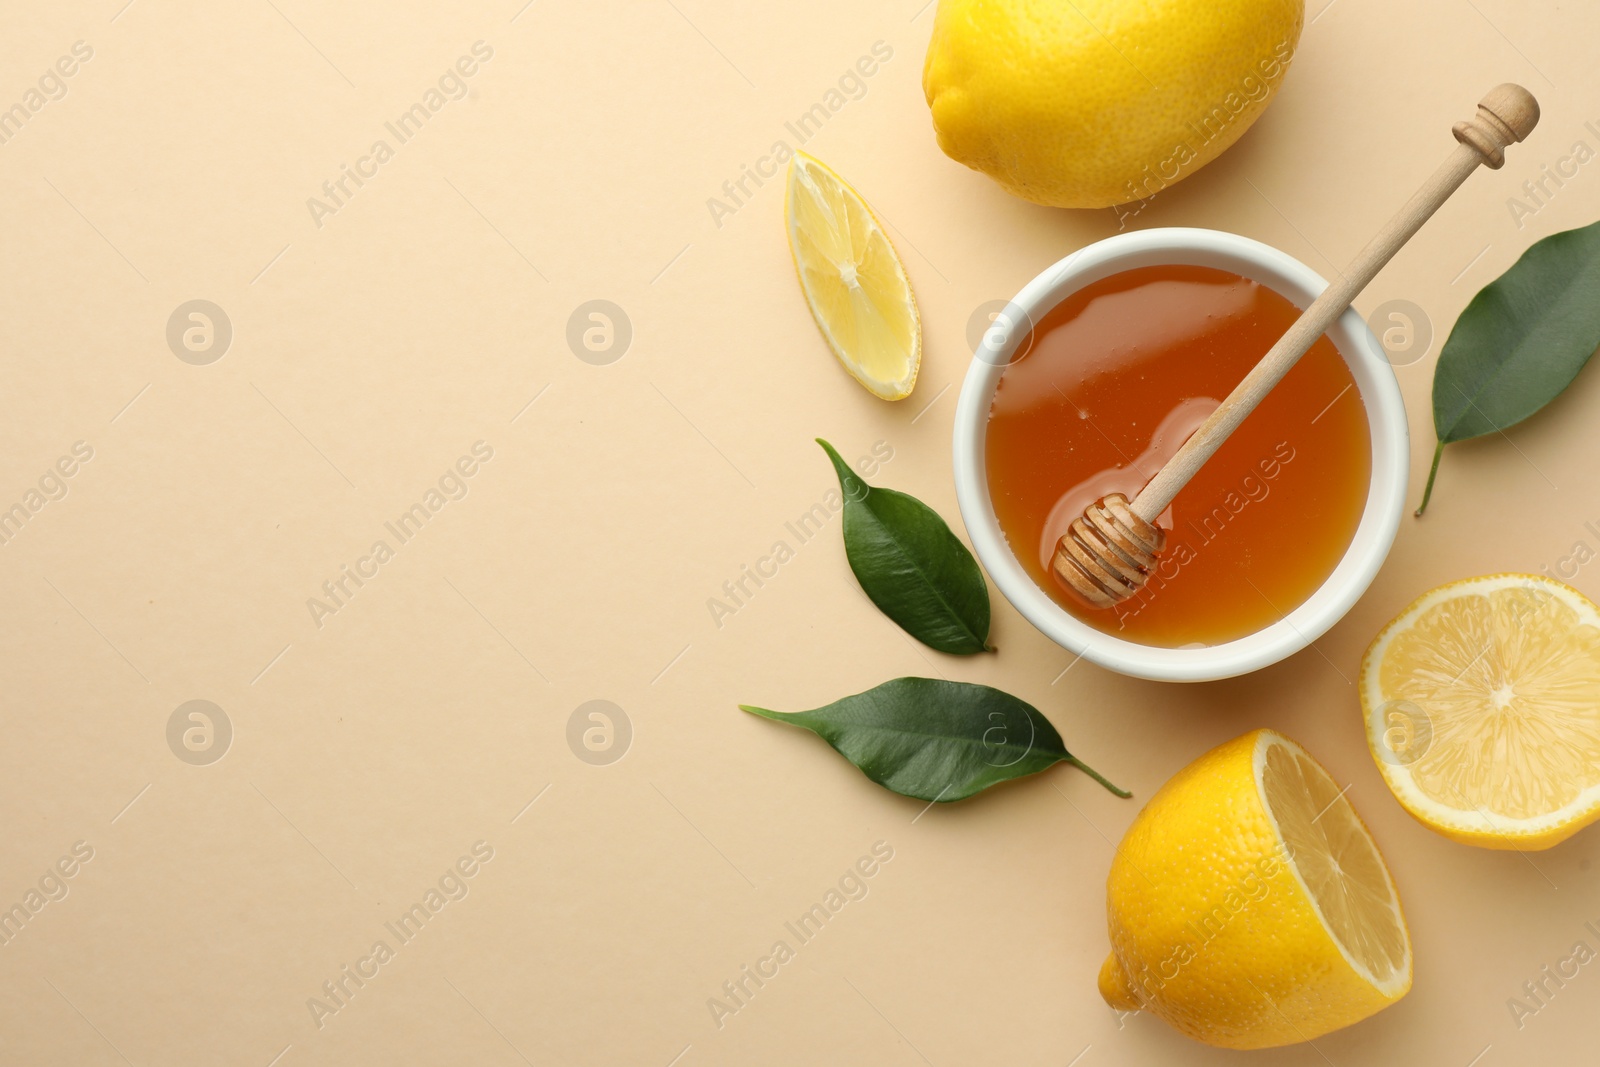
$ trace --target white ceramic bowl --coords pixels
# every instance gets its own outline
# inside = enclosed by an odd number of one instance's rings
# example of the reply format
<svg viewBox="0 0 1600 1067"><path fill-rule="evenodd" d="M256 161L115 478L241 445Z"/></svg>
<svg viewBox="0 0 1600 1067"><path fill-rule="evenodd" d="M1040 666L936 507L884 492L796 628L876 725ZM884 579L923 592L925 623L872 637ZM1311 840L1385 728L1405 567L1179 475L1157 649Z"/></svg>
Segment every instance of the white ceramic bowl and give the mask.
<svg viewBox="0 0 1600 1067"><path fill-rule="evenodd" d="M1243 638L1203 648L1162 648L1131 642L1091 627L1060 607L1023 569L1002 534L991 501L986 473L985 444L992 399L1003 371L1036 322L1070 294L1109 275L1144 266L1179 264L1219 268L1253 279L1304 308L1326 287L1325 279L1283 251L1237 235L1204 229L1159 228L1118 235L1083 248L1040 274L1015 297L984 336L962 387L954 429L954 471L959 507L978 557L1005 597L1037 628L1063 647L1115 672L1148 679L1171 681L1210 681L1256 671L1302 650L1340 620L1375 578L1395 537L1404 507L1409 465L1409 439L1406 415L1393 370L1376 338L1356 311L1348 309L1327 333L1350 369L1365 406L1371 434L1371 482L1365 509L1350 546L1326 581L1287 617Z"/></svg>

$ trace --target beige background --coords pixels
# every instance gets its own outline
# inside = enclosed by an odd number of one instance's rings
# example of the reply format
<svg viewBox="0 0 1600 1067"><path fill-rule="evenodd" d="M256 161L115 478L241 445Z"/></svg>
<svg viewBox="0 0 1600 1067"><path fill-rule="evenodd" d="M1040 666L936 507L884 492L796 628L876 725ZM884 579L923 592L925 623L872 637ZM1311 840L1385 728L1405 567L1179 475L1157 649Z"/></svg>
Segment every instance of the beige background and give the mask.
<svg viewBox="0 0 1600 1067"><path fill-rule="evenodd" d="M714 0L375 2L111 0L7 4L0 40L0 108L15 102L80 39L94 55L0 152L1 508L19 501L77 440L94 455L1 551L0 903L10 907L80 840L94 855L0 952L0 1061L9 1064L971 1064L1222 1063L1245 1058L1191 1044L1151 1018L1118 1019L1095 994L1110 846L1138 811L1067 768L935 811L876 788L813 738L738 713L737 701L801 710L906 673L995 683L1041 706L1085 759L1142 798L1210 746L1264 724L1299 738L1339 777L1385 849L1407 902L1418 957L1415 991L1377 1019L1302 1047L1250 1056L1259 1064L1514 1064L1590 1057L1600 972L1588 967L1519 1031L1505 1003L1600 920L1593 832L1531 857L1462 848L1418 827L1390 798L1364 749L1351 677L1378 626L1430 585L1489 570L1557 568L1592 531L1600 381L1591 370L1545 415L1503 439L1452 447L1427 520L1409 519L1372 592L1314 649L1249 678L1186 688L1125 679L1073 661L995 597L997 657L958 661L917 647L864 601L847 572L834 523L718 629L705 603L833 484L817 434L854 459L886 440L895 454L876 478L956 516L947 448L969 317L1069 251L1117 231L1115 214L1055 212L1019 202L937 152L918 81L933 11L919 0L753 5ZM1589 164L1519 229L1506 200L1581 139L1600 149L1599 17L1582 5L1486 0L1337 0L1314 15L1278 102L1231 153L1153 204L1136 225L1210 225L1277 244L1325 273L1344 261L1450 148L1447 130L1493 82L1521 80L1544 101L1544 125L1501 173L1478 175L1376 281L1359 306L1413 300L1444 334L1465 302L1537 237L1596 218L1600 163ZM894 55L807 147L846 174L890 221L923 305L928 353L915 396L889 407L849 383L815 334L791 276L776 182L716 226L705 203L880 40ZM869 887L719 1030L706 1005L880 839L895 850ZM306 1003L369 947L478 840L494 859L320 1029ZM319 229L306 205L480 39L494 58ZM494 457L336 613L314 622L306 602L366 550L478 440ZM633 343L608 367L579 361L564 340L569 314L593 298L625 308ZM231 348L205 367L176 359L163 334L174 308L211 300L232 320ZM168 717L189 699L215 701L233 725L225 758L195 767L167 746ZM621 761L589 766L568 747L568 719L594 698L622 707L634 734ZM1413 420L1418 486L1430 444L1430 356L1398 372ZM1579 568L1574 584L1600 594L1600 570Z"/></svg>

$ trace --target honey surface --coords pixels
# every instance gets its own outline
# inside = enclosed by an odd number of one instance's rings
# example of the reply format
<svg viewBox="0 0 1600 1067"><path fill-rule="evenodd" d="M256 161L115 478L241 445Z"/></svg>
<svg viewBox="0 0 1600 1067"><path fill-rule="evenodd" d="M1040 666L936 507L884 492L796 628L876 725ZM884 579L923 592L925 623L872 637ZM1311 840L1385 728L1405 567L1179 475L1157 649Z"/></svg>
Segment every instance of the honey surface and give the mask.
<svg viewBox="0 0 1600 1067"><path fill-rule="evenodd" d="M1069 590L1049 571L1056 541L1088 504L1112 491L1132 498L1299 316L1299 310L1275 292L1230 272L1191 266L1160 266L1122 272L1079 291L1045 316L999 383L987 432L987 471L996 515L1013 551L1037 584L1076 616L1096 627L1140 643L1172 647L1215 644L1247 635L1287 615L1321 585L1343 555L1361 518L1370 481L1370 439L1364 406L1347 367L1328 338L1320 338L1179 494L1159 523L1169 532L1168 546L1144 591L1112 609L1095 609Z"/></svg>

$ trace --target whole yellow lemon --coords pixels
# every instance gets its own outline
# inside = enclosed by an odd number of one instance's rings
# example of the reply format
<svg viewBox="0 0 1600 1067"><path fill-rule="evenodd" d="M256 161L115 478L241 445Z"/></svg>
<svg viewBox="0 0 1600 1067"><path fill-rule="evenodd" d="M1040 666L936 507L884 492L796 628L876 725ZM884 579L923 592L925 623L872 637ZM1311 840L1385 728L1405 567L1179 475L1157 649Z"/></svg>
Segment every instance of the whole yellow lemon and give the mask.
<svg viewBox="0 0 1600 1067"><path fill-rule="evenodd" d="M1035 203L1071 208L1101 208L1149 198L1215 159L1256 121L1275 94L1292 59L1304 21L1304 0L940 0L922 78L941 149L954 159L991 176L1008 190Z"/></svg>

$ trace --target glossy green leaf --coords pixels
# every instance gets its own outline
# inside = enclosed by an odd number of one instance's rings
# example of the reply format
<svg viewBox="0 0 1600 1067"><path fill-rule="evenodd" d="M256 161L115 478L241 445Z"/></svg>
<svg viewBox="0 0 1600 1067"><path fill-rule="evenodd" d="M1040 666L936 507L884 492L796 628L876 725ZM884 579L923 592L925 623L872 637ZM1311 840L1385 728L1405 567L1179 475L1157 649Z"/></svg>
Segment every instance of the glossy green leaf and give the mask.
<svg viewBox="0 0 1600 1067"><path fill-rule="evenodd" d="M939 651L962 656L993 650L986 644L991 620L988 591L975 558L937 513L914 497L893 490L871 487L850 468L828 442L818 439L839 476L844 499L843 534L848 562L863 590L876 606L913 637Z"/></svg>
<svg viewBox="0 0 1600 1067"><path fill-rule="evenodd" d="M1131 796L1070 755L1055 727L1033 706L1007 693L982 685L905 676L809 712L782 713L740 704L741 709L753 714L808 729L819 735L875 782L899 794L923 800L949 802L964 799L996 783L1037 773L1059 762L1072 763L1119 797Z"/></svg>
<svg viewBox="0 0 1600 1067"><path fill-rule="evenodd" d="M1418 515L1428 506L1444 445L1504 430L1540 410L1564 390L1600 346L1600 222L1586 227L1558 233L1537 242L1504 274L1478 293L1462 312L1440 354L1434 376L1433 409L1438 442Z"/></svg>

